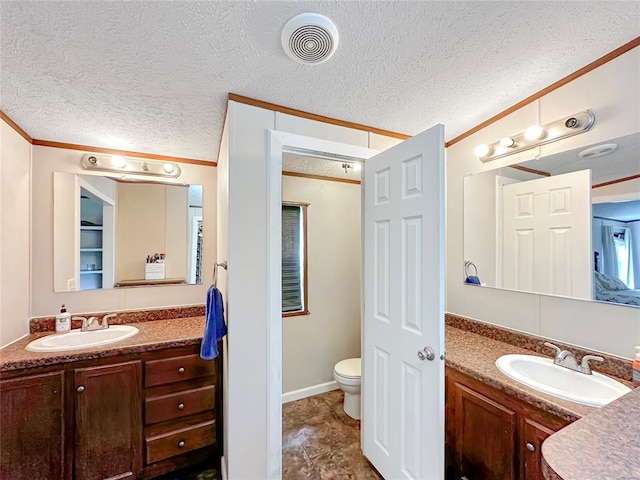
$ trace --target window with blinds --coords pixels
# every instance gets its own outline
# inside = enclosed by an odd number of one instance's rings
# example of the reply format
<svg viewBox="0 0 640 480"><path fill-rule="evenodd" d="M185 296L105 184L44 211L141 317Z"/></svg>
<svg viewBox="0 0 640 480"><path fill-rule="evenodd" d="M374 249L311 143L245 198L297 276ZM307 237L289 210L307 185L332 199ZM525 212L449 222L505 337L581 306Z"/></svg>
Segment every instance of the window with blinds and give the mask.
<svg viewBox="0 0 640 480"><path fill-rule="evenodd" d="M282 204L282 313L295 313L299 312L306 313L306 237L306 206L297 204Z"/></svg>

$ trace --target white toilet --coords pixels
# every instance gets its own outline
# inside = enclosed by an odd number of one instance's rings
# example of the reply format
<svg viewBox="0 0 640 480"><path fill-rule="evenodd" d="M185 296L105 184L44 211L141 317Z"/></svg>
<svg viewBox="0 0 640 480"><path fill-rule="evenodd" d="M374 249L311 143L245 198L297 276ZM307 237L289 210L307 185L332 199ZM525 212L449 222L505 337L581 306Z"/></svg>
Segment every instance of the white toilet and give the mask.
<svg viewBox="0 0 640 480"><path fill-rule="evenodd" d="M343 407L346 414L353 419L359 420L361 408L361 358L350 358L337 363L334 368L334 378L340 387L344 392L344 403Z"/></svg>

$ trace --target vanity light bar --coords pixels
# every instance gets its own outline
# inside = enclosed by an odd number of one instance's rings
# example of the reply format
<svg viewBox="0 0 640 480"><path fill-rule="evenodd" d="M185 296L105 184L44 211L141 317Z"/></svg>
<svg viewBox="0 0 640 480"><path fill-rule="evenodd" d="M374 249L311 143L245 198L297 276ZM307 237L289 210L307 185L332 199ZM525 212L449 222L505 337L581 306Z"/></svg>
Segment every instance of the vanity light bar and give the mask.
<svg viewBox="0 0 640 480"><path fill-rule="evenodd" d="M84 154L81 159L81 165L84 169L88 170L109 172L127 175L131 174L140 175L156 176L168 178L176 178L180 176L181 170L179 164L172 162L156 162L117 155L110 156L104 155Z"/></svg>
<svg viewBox="0 0 640 480"><path fill-rule="evenodd" d="M530 149L588 131L595 124L595 115L589 110L541 126L535 125L529 128L525 131L514 136L505 137L498 141L491 144L481 144L476 149L476 154L482 162L486 162L498 159L512 154Z"/></svg>

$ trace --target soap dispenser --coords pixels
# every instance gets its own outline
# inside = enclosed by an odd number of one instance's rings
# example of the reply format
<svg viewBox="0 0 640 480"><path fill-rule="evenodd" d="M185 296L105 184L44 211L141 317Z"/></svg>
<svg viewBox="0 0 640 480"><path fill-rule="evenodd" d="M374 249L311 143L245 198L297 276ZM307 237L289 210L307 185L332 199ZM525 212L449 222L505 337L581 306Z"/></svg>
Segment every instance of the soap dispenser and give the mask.
<svg viewBox="0 0 640 480"><path fill-rule="evenodd" d="M60 313L56 316L55 331L59 333L64 333L70 331L71 327L71 315L67 311L64 303L61 307Z"/></svg>
<svg viewBox="0 0 640 480"><path fill-rule="evenodd" d="M635 387L640 387L640 346L636 346L638 347L635 347L637 353L635 355L635 360L633 361L632 368L633 382Z"/></svg>

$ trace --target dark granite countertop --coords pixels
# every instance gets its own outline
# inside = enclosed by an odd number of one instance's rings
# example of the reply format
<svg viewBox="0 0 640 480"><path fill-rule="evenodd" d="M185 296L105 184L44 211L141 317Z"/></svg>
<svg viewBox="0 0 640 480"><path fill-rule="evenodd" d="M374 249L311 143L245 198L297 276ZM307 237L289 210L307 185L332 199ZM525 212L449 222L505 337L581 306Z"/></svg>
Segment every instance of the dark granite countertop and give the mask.
<svg viewBox="0 0 640 480"><path fill-rule="evenodd" d="M505 354L539 354L533 351L455 327L446 326L446 365L543 410L570 421L579 420L548 438L542 446L544 476L550 480L640 480L640 443L637 438L640 427L640 388L600 409L562 400L527 387L502 374L495 365L496 359ZM135 323L140 332L134 337L109 345L63 352L38 353L25 350L25 346L31 341L51 333L34 333L0 350L0 372L15 371L28 368L46 366L199 344L204 326L204 316L191 317Z"/></svg>
<svg viewBox="0 0 640 480"><path fill-rule="evenodd" d="M139 333L132 337L115 343L97 347L59 352L32 352L25 350L25 346L30 342L38 338L51 334L51 332L33 333L0 350L0 372L68 363L72 362L116 356L199 344L202 338L204 323L204 316L191 317L165 320L159 320L135 323L135 327L139 329Z"/></svg>
<svg viewBox="0 0 640 480"><path fill-rule="evenodd" d="M550 436L542 445L542 466L544 475L547 480L640 480L640 387Z"/></svg>
<svg viewBox="0 0 640 480"><path fill-rule="evenodd" d="M446 365L451 367L504 392L548 412L574 422L549 437L542 445L542 466L546 480L640 480L640 442L637 437L640 430L640 389L636 389L606 406L601 408L590 407L567 401L536 391L511 379L498 370L494 363L500 356L513 353L539 355L539 353L480 335L469 331L448 326L446 330ZM630 381L616 379L631 387Z"/></svg>
<svg viewBox="0 0 640 480"><path fill-rule="evenodd" d="M561 399L538 391L517 382L501 372L494 363L500 356L508 354L518 354L541 355L533 351L489 338L478 334L452 327L446 327L446 365L530 404L547 412L569 421L574 421L596 410L596 408Z"/></svg>

